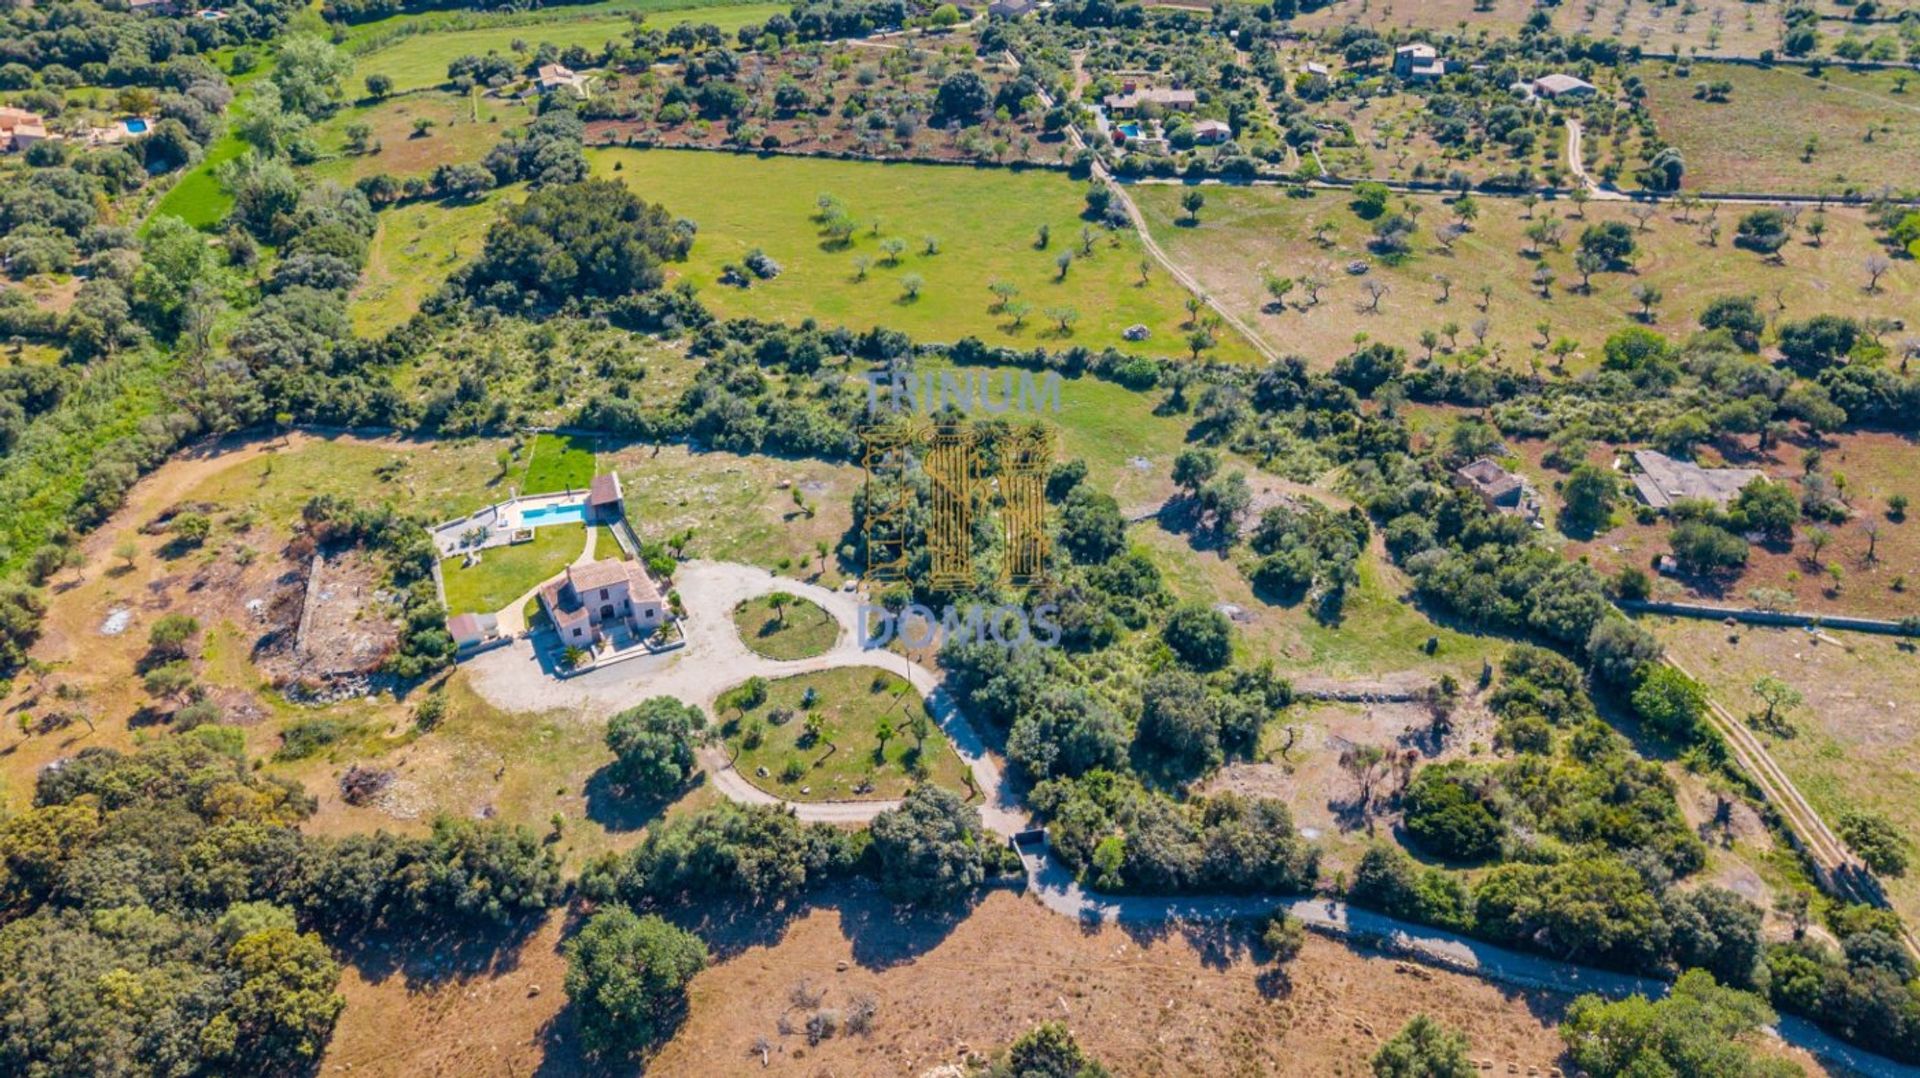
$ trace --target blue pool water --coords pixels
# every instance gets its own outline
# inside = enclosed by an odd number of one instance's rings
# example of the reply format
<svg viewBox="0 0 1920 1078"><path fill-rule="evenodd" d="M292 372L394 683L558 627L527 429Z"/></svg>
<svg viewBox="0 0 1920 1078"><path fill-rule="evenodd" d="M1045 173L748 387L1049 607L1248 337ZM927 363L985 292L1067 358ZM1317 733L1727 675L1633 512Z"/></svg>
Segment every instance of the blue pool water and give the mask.
<svg viewBox="0 0 1920 1078"><path fill-rule="evenodd" d="M1117 125L1117 130L1129 139L1138 139L1141 135L1141 130L1138 124L1132 123Z"/></svg>
<svg viewBox="0 0 1920 1078"><path fill-rule="evenodd" d="M522 525L528 527L584 522L586 510L584 503L573 503L542 506L524 510L519 514Z"/></svg>
<svg viewBox="0 0 1920 1078"><path fill-rule="evenodd" d="M148 126L145 120L141 119L130 119L125 122L126 130L130 133L137 134L144 133Z"/></svg>

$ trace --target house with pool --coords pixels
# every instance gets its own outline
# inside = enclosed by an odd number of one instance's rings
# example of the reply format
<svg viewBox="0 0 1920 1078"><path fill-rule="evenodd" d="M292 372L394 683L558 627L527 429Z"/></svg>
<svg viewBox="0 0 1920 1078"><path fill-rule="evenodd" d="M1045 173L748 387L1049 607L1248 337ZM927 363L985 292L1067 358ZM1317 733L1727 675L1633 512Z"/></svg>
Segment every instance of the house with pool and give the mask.
<svg viewBox="0 0 1920 1078"><path fill-rule="evenodd" d="M624 495L617 473L597 474L586 489L514 497L486 507L470 515L437 525L431 532L441 558L480 553L494 547L531 542L538 527L566 524L625 525Z"/></svg>
<svg viewBox="0 0 1920 1078"><path fill-rule="evenodd" d="M639 545L626 520L623 489L615 473L596 474L585 488L512 497L431 529L441 560L436 563L436 582L451 614L446 625L462 658L523 638L532 640L536 653L560 677L626 658L678 647L683 641L658 584L640 561Z"/></svg>

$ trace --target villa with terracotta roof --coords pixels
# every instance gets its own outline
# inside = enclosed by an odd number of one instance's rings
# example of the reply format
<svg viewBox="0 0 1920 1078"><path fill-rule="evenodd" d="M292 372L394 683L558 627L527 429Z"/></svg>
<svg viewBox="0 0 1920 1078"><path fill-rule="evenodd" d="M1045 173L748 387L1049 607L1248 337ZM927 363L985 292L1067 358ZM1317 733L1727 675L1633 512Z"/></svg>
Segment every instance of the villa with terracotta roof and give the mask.
<svg viewBox="0 0 1920 1078"><path fill-rule="evenodd" d="M620 648L645 639L666 623L666 612L659 590L638 561L605 559L571 565L564 573L539 587L538 597L564 646L590 648L605 638Z"/></svg>
<svg viewBox="0 0 1920 1078"><path fill-rule="evenodd" d="M37 113L11 106L0 106L0 152L11 152L22 151L33 144L53 137L45 126L43 117Z"/></svg>

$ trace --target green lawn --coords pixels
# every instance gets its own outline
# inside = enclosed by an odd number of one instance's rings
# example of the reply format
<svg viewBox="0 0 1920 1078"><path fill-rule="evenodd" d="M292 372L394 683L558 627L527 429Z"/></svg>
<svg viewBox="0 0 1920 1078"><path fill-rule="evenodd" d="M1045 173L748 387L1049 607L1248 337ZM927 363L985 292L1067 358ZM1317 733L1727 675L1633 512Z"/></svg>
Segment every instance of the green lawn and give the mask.
<svg viewBox="0 0 1920 1078"><path fill-rule="evenodd" d="M257 511L266 522L285 527L298 517L305 503L319 493L339 495L367 505L387 504L437 520L454 518L506 497L496 456L506 443L489 439L446 441L396 439L377 442L351 440L311 441L294 449L273 452L218 472L184 493L182 500L210 502L227 508Z"/></svg>
<svg viewBox="0 0 1920 1078"><path fill-rule="evenodd" d="M1111 347L1153 355L1185 354L1186 293L1159 270L1140 283L1141 244L1132 232L1096 230L1090 255L1080 257L1083 185L1056 172L870 163L688 151L589 150L595 175L623 178L634 190L700 226L693 255L674 272L700 287L702 300L719 314L797 322L808 317L861 330L878 324L932 342L974 335L990 343L1022 347ZM784 268L778 277L744 290L716 283L722 269L759 246ZM823 193L837 197L860 226L845 244L823 235L816 200ZM997 280L1012 283L1031 310L1019 327L987 288ZM1213 358L1248 361L1255 355L1245 342L1223 332ZM1149 327L1151 339L1137 344L1123 340L1122 331L1136 323ZM1047 312L1070 307L1079 317L1065 333ZM890 262L882 245L893 239L905 244L897 263ZM1059 279L1056 257L1074 255L1065 279ZM925 282L916 297L909 297L904 282L914 276ZM859 279L855 258L872 260L866 278ZM1036 241L1042 225L1052 234L1045 250ZM924 253L928 235L939 241L937 254Z"/></svg>
<svg viewBox="0 0 1920 1078"><path fill-rule="evenodd" d="M577 523L536 528L531 542L483 550L479 565L464 568L460 556L442 561L449 612L453 614L469 612L485 613L497 611L536 585L564 569L584 550L586 527Z"/></svg>
<svg viewBox="0 0 1920 1078"><path fill-rule="evenodd" d="M849 667L780 680L769 685L766 702L742 716L730 711L723 716L729 748L737 753L734 766L751 781L787 799L801 801L898 798L916 782L913 772L916 756L924 761L929 782L962 792L966 791L966 769L929 716L924 749L918 748L907 724L912 716L925 714L921 698L897 676L867 667ZM808 709L800 706L809 687L818 695L811 713L819 716L823 724L817 739L806 735ZM876 731L883 716L896 730L882 753ZM743 747L757 733L758 747ZM775 714L789 713L776 723ZM872 788L856 792L865 783Z"/></svg>
<svg viewBox="0 0 1920 1078"><path fill-rule="evenodd" d="M765 597L745 601L735 608L732 615L736 629L747 646L760 655L777 660L794 660L822 654L831 649L839 634L839 624L826 610L812 602L794 597L783 613L775 611Z"/></svg>
<svg viewBox="0 0 1920 1078"><path fill-rule="evenodd" d="M587 488L595 474L595 457L592 440L568 435L541 433L536 436L527 466L522 494L538 494Z"/></svg>
<svg viewBox="0 0 1920 1078"><path fill-rule="evenodd" d="M627 40L635 28L632 19L613 5L596 5L589 8L550 12L546 20L530 23L507 19L500 25L416 33L358 57L349 82L350 92L361 92L366 75L381 73L392 78L398 94L446 83L449 63L461 56L511 52L514 41L527 45L527 60L541 43L563 49L577 45L596 52L607 43ZM728 32L788 10L785 5L757 4L694 7L649 14L646 25L662 28L689 21L713 23ZM639 6L629 5L626 10L640 11Z"/></svg>

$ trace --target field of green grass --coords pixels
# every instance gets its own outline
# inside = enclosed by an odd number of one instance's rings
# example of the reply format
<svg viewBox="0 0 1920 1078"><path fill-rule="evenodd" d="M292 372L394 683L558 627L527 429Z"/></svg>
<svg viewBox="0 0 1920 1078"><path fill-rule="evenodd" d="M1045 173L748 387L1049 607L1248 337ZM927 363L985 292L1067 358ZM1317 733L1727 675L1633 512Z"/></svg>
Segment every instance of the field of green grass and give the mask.
<svg viewBox="0 0 1920 1078"><path fill-rule="evenodd" d="M1668 76L1666 66L1648 63L1637 68L1649 91L1648 102L1661 136L1679 148L1686 161L1685 187L1693 190L1816 193L1875 190L1884 184L1911 189L1920 185L1920 93L1896 93L1894 72L1827 69L1817 80L1801 68L1761 68L1697 63L1686 77ZM1729 101L1714 104L1693 97L1696 82L1724 80L1734 85Z"/></svg>
<svg viewBox="0 0 1920 1078"><path fill-rule="evenodd" d="M468 204L417 202L390 208L380 214L360 286L356 289L350 311L354 329L359 336L377 336L406 322L418 309L420 303L439 287L460 266L478 254L484 243L486 231L496 218L500 201L520 198L522 186L497 189L481 201Z"/></svg>
<svg viewBox="0 0 1920 1078"><path fill-rule="evenodd" d="M1783 265L1731 245L1741 209L1729 206L1717 216L1723 234L1710 247L1700 226L1705 214L1664 205L1643 230L1622 205L1591 202L1583 211L1568 201L1543 202L1532 211L1535 220L1555 213L1566 225L1562 249L1529 255L1527 209L1515 199L1476 198L1478 217L1450 254L1434 239L1435 230L1453 218L1451 202L1427 195L1410 199L1422 209L1412 255L1392 266L1370 253L1371 223L1356 216L1345 193L1321 191L1311 198L1289 198L1281 189L1208 186L1198 225L1186 223L1179 186L1144 186L1133 191L1155 239L1218 299L1230 306L1273 346L1325 366L1351 351L1357 334L1405 348L1414 361L1425 357L1420 333L1453 323L1460 352L1475 344L1474 325L1484 318L1488 344L1508 370L1550 372L1555 359L1544 348L1563 336L1579 344L1566 369L1575 373L1596 366L1605 337L1636 322L1641 308L1631 290L1643 283L1663 292L1650 326L1677 338L1695 330L1697 316L1713 299L1730 294L1757 295L1764 310L1774 313L1776 289L1787 319L1831 312L1907 319L1920 301L1920 271L1903 261L1883 278L1879 293L1867 294L1864 260L1882 248L1860 209L1827 210L1828 229L1819 247L1798 236L1783 252ZM1636 227L1635 272L1597 273L1587 294L1572 263L1583 228L1610 219ZM1312 274L1330 282L1315 307L1296 286L1283 313L1271 310L1264 278L1268 274L1296 279ZM1363 282L1381 280L1390 289L1373 312ZM1547 297L1531 281L1542 263L1556 276ZM1452 279L1451 298L1445 302L1437 274ZM1443 335L1435 358L1453 363ZM1329 224L1325 247L1315 241L1314 228ZM1365 260L1366 276L1350 275L1349 263ZM1483 311L1481 286L1493 289Z"/></svg>
<svg viewBox="0 0 1920 1078"><path fill-rule="evenodd" d="M900 798L915 782L915 760L924 762L928 782L965 793L967 770L925 710L920 696L899 677L870 667L847 667L771 682L765 703L741 715L729 709L720 716L736 770L782 798L798 801ZM926 716L927 738L919 747L907 724L916 716ZM882 745L877 732L883 719L892 725L892 736ZM821 719L818 737L807 735L808 715ZM817 695L811 709L801 706L809 689ZM790 712L783 722L772 721L776 712ZM757 732L757 747L744 747Z"/></svg>
<svg viewBox="0 0 1920 1078"><path fill-rule="evenodd" d="M232 207L233 201L218 179L217 172L221 165L241 155L248 145L236 135L228 134L209 146L201 161L178 180L156 204L152 216L167 215L177 216L196 228L211 229L221 221ZM235 108L244 107L236 101Z"/></svg>
<svg viewBox="0 0 1920 1078"><path fill-rule="evenodd" d="M1141 244L1132 233L1097 231L1090 256L1079 257L1083 185L1058 173L742 156L724 153L603 149L588 151L595 175L620 178L644 197L698 223L699 233L690 262L674 271L701 288L701 299L718 313L796 322L807 317L862 330L879 324L927 341L952 341L971 334L991 343L1022 347L1108 346L1154 355L1185 354L1185 292L1160 271L1140 283ZM722 268L758 247L784 267L780 276L744 290L716 283ZM849 242L839 243L823 234L816 201L822 193L836 196L860 225ZM994 281L1012 282L1031 310L1022 326L995 308ZM1245 342L1223 332L1212 358L1249 361L1255 354ZM1046 313L1059 307L1075 310L1079 319L1063 334ZM1121 332L1137 322L1150 328L1152 338L1138 345L1124 340ZM881 245L891 239L905 244L895 265ZM1056 257L1074 254L1065 279L1059 279ZM1044 224L1052 234L1045 250L1035 240ZM924 282L916 297L904 285L909 276ZM864 281L860 279L855 259L872 260ZM937 254L924 253L927 236L937 239Z"/></svg>
<svg viewBox="0 0 1920 1078"><path fill-rule="evenodd" d="M377 103L346 107L314 129L316 145L326 157L306 169L308 175L349 185L368 175L382 173L399 178L428 174L439 165L478 161L512 129L532 118L532 109L516 100L447 92L418 92ZM369 125L378 152L347 154L345 128L357 123ZM414 135L415 121L430 121L434 126L424 135Z"/></svg>
<svg viewBox="0 0 1920 1078"><path fill-rule="evenodd" d="M592 440L560 434L541 433L535 438L527 464L522 494L538 494L572 490L583 490L590 484L595 472L595 454Z"/></svg>
<svg viewBox="0 0 1920 1078"><path fill-rule="evenodd" d="M315 439L298 437L294 448L270 453L213 474L184 493L181 500L211 502L226 508L256 511L268 523L284 527L291 524L311 497L331 493L369 505L387 504L437 520L454 518L506 497L506 487L496 457L506 443L496 440Z"/></svg>
<svg viewBox="0 0 1920 1078"><path fill-rule="evenodd" d="M584 549L587 529L581 524L558 524L535 528L532 541L482 551L479 564L465 568L462 556L443 560L442 567L449 613L488 613L502 609L519 596L569 565Z"/></svg>
<svg viewBox="0 0 1920 1078"><path fill-rule="evenodd" d="M577 45L596 52L607 43L625 41L634 30L633 14L646 14L646 25L662 28L689 21L712 23L729 33L747 24L765 21L771 14L787 12L787 6L767 4L713 5L665 10L630 4L550 9L540 21L502 20L503 24L411 34L358 57L349 85L358 93L367 75L378 73L392 77L395 92L403 93L444 84L449 63L462 56L512 52L515 41L527 45L526 59L542 43L563 49Z"/></svg>
<svg viewBox="0 0 1920 1078"><path fill-rule="evenodd" d="M752 651L768 658L785 661L811 657L825 653L832 647L839 634L839 624L828 612L816 604L796 597L782 610L776 611L766 596L741 603L732 613L734 624L742 639Z"/></svg>

